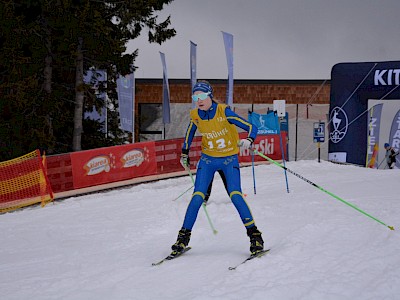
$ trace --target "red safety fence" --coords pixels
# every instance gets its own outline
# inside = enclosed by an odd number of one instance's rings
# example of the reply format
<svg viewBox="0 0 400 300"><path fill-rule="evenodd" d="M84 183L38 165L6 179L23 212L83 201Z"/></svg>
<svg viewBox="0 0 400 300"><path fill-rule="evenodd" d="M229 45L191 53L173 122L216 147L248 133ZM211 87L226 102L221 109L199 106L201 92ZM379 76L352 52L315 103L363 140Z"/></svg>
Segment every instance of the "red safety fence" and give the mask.
<svg viewBox="0 0 400 300"><path fill-rule="evenodd" d="M56 193L74 190L142 177L178 172L183 170L179 162L183 138L168 140L137 143L75 152L67 154L49 156L43 164L38 150L19 158L9 161L0 163L0 213L39 202L43 204L53 199L52 191ZM282 159L279 135L258 135L254 145L257 150L275 160ZM201 154L201 137L197 136L193 140L190 151L191 168L195 169ZM240 163L247 163L252 161L249 150L240 149L239 158ZM287 133L282 131L282 139L285 151L285 157L287 158ZM261 156L255 156L254 161L266 161ZM240 138L245 138L248 133L240 133Z"/></svg>
<svg viewBox="0 0 400 300"><path fill-rule="evenodd" d="M140 177L159 174L163 174L182 171L182 168L179 162L183 142L183 138L159 141L138 143L95 149L47 157L47 174L54 192L62 192L92 186ZM254 143L257 150L275 160L282 159L279 135L259 135ZM190 159L192 169L196 166L201 154L201 137L197 136L193 140L190 151ZM239 157L239 162L251 162L251 157L249 151L240 150ZM287 136L286 132L282 132L282 139L285 151L285 157L287 158L286 146L287 142ZM265 161L261 156L255 156L255 161ZM240 138L245 138L248 133L240 133Z"/></svg>
<svg viewBox="0 0 400 300"><path fill-rule="evenodd" d="M68 154L55 155L47 157L46 161L47 175L51 184L54 193L56 193L64 191L73 190L74 188L71 156L68 152Z"/></svg>

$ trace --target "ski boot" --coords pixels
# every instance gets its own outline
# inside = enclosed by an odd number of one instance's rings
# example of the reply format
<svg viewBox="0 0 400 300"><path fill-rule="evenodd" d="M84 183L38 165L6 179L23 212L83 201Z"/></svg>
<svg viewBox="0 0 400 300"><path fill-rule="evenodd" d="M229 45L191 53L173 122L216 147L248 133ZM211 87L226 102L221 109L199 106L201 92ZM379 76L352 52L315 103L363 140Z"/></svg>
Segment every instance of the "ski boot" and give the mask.
<svg viewBox="0 0 400 300"><path fill-rule="evenodd" d="M178 235L177 240L171 247L173 251L172 251L171 255L174 256L179 254L186 248L189 243L191 235L191 230L183 228L179 231Z"/></svg>
<svg viewBox="0 0 400 300"><path fill-rule="evenodd" d="M258 230L256 226L254 226L250 228L247 228L247 235L249 236L250 240L250 251L253 256L264 249L264 242L262 238L262 233Z"/></svg>

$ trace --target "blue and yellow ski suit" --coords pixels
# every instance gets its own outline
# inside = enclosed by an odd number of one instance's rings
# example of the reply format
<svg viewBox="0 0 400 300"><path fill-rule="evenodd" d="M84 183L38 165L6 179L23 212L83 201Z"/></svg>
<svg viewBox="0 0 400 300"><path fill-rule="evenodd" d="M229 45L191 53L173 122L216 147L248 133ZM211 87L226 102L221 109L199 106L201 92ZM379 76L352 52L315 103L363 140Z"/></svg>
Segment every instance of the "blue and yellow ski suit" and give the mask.
<svg viewBox="0 0 400 300"><path fill-rule="evenodd" d="M213 102L209 110L205 111L198 109L194 109L190 111L190 122L186 132L182 149L182 153L188 154L192 140L197 129L202 134L202 153L199 161L193 195L186 212L183 228L192 230L209 185L216 171L220 170L225 174L227 185L227 190L231 199L237 210L245 227L249 228L254 226L254 220L249 208L242 194L240 178L240 171L238 157L239 148L238 147L239 135L236 126L237 126L248 132L248 136L254 140L257 134L257 127L236 114L226 105Z"/></svg>

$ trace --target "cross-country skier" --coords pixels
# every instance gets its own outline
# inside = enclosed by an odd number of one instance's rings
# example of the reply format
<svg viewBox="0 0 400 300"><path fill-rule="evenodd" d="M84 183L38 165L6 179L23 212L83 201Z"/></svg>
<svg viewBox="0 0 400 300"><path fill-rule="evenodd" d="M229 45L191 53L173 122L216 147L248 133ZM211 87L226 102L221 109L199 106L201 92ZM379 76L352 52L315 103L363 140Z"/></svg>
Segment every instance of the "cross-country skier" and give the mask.
<svg viewBox="0 0 400 300"><path fill-rule="evenodd" d="M204 200L210 183L216 171L221 170L225 176L228 193L240 216L250 239L250 251L253 255L263 250L263 241L261 233L255 226L255 222L248 206L244 199L241 188L240 170L238 159L239 146L245 149L251 148L257 133L257 127L236 114L226 104L219 104L213 100L213 88L206 82L199 82L194 85L192 92L192 98L198 107L190 111L190 121L185 135L180 162L185 169L189 168L189 151L192 140L197 129L202 135L202 151L197 170L195 185L193 194L187 209L183 225L178 234L176 243L172 247L172 255L179 255L189 243L192 229L196 220L199 210ZM248 132L248 138L240 140L236 125Z"/></svg>
<svg viewBox="0 0 400 300"><path fill-rule="evenodd" d="M399 153L398 152L396 153L395 149L388 144L390 143L386 143L385 142L384 147L386 150L386 154L385 156L387 163L389 169L393 169L393 165L396 161L396 157Z"/></svg>

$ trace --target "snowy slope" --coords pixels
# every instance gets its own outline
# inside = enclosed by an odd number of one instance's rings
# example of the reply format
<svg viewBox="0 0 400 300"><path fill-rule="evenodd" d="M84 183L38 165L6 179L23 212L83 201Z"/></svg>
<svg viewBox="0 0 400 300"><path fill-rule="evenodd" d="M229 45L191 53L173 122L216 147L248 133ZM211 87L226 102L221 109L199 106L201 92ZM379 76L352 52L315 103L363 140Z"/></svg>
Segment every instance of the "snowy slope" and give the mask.
<svg viewBox="0 0 400 300"><path fill-rule="evenodd" d="M218 174L207 210L219 234L213 235L202 208L193 231L191 243L193 249L182 257L155 267L150 265L167 255L181 225L190 196L189 192L177 200L172 200L192 185L189 177L170 179L102 193L67 199L42 208L34 207L0 216L1 245L0 250L0 287L1 299L13 300L82 299L271 299L400 299L400 241L398 231L394 231L337 200L295 176L288 174L290 193L286 192L283 170L273 165L256 166L257 194L253 193L252 168L242 168L242 187L267 247L272 249L269 254L239 267L235 272L227 269L243 260L249 253L249 242L239 216L228 198ZM399 230L400 200L400 170L376 170L312 161L287 162L287 167L368 213L386 224Z"/></svg>

